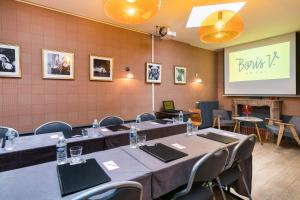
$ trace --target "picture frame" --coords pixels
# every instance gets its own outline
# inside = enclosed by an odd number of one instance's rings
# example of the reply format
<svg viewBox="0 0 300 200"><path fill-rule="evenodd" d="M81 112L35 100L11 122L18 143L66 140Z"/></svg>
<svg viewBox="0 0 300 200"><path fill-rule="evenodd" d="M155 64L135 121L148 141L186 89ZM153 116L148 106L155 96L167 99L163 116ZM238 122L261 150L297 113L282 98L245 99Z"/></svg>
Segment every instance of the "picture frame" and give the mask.
<svg viewBox="0 0 300 200"><path fill-rule="evenodd" d="M174 83L177 84L186 84L187 82L186 74L187 70L186 67L178 66L174 66Z"/></svg>
<svg viewBox="0 0 300 200"><path fill-rule="evenodd" d="M113 81L113 58L109 57L105 57L99 56L90 55L90 80L103 81Z"/></svg>
<svg viewBox="0 0 300 200"><path fill-rule="evenodd" d="M54 50L42 49L42 78L45 79L74 79L74 53Z"/></svg>
<svg viewBox="0 0 300 200"><path fill-rule="evenodd" d="M146 82L149 83L161 83L162 71L162 66L161 64L153 63L148 63L147 61L146 66Z"/></svg>
<svg viewBox="0 0 300 200"><path fill-rule="evenodd" d="M18 45L6 44L0 43L0 77L11 78L21 78L22 76L22 72L20 64L20 48Z"/></svg>

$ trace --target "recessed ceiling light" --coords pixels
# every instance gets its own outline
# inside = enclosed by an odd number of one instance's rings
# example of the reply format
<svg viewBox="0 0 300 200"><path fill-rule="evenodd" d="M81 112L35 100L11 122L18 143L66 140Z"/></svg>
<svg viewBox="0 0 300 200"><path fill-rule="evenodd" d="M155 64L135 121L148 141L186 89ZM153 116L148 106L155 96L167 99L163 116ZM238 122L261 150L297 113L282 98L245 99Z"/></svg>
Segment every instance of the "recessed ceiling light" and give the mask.
<svg viewBox="0 0 300 200"><path fill-rule="evenodd" d="M206 17L215 12L223 10L227 10L235 12L237 12L247 3L245 2L234 2L236 3L217 4L214 5L200 6L193 7L188 20L187 25L186 23L186 28L199 27L200 27L202 23L205 19Z"/></svg>

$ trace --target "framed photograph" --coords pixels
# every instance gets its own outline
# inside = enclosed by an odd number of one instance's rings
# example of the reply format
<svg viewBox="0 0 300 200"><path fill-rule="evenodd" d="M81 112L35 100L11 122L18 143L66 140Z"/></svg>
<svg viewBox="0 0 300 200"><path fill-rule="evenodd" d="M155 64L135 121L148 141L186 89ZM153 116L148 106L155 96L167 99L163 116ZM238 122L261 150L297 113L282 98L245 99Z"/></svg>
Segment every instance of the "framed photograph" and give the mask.
<svg viewBox="0 0 300 200"><path fill-rule="evenodd" d="M113 79L113 58L105 57L92 56L91 54L90 59L90 80L108 81L112 81Z"/></svg>
<svg viewBox="0 0 300 200"><path fill-rule="evenodd" d="M162 69L162 65L154 63L146 63L146 82L149 83L161 83Z"/></svg>
<svg viewBox="0 0 300 200"><path fill-rule="evenodd" d="M72 53L63 52L59 51L43 49L42 52L42 75L44 79L74 79L74 54Z"/></svg>
<svg viewBox="0 0 300 200"><path fill-rule="evenodd" d="M20 78L21 76L20 57L20 47L16 45L2 44L0 42L0 77L9 77Z"/></svg>
<svg viewBox="0 0 300 200"><path fill-rule="evenodd" d="M175 66L174 69L175 69L174 72L174 76L175 84L186 84L186 67Z"/></svg>

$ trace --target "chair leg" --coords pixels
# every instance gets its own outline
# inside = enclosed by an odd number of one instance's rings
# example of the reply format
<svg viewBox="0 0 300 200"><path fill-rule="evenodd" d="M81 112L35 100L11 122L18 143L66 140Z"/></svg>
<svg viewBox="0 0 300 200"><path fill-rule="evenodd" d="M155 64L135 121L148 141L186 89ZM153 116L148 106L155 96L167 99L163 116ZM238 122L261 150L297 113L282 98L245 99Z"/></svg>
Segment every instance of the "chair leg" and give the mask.
<svg viewBox="0 0 300 200"><path fill-rule="evenodd" d="M214 192L212 188L212 183L210 181L208 184L209 188L213 194L213 200L215 200L215 196Z"/></svg>
<svg viewBox="0 0 300 200"><path fill-rule="evenodd" d="M215 128L216 124L216 121L217 119L218 118L214 117L213 122L213 126L211 127Z"/></svg>
<svg viewBox="0 0 300 200"><path fill-rule="evenodd" d="M220 117L219 119L218 117L218 129L221 129Z"/></svg>
<svg viewBox="0 0 300 200"><path fill-rule="evenodd" d="M295 127L289 126L289 128L294 138L300 147L300 140L297 133L295 129Z"/></svg>
<svg viewBox="0 0 300 200"><path fill-rule="evenodd" d="M279 128L279 131L277 141L277 147L279 147L281 141L284 133L284 127L282 124Z"/></svg>
<svg viewBox="0 0 300 200"><path fill-rule="evenodd" d="M238 168L242 175L242 180L244 185L249 198L249 200L252 200L252 197L249 189L244 176L242 171L239 165L238 164Z"/></svg>
<svg viewBox="0 0 300 200"><path fill-rule="evenodd" d="M222 187L221 182L219 177L216 178L217 184L221 193L222 197L223 200L226 200L226 197Z"/></svg>

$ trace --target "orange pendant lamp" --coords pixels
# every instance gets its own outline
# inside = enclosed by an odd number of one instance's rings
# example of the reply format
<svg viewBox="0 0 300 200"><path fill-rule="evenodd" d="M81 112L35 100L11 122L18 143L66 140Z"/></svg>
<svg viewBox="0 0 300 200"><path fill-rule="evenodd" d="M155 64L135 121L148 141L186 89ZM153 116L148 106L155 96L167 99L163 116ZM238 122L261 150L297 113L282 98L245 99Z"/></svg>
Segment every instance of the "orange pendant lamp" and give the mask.
<svg viewBox="0 0 300 200"><path fill-rule="evenodd" d="M240 35L244 28L244 25L241 17L238 13L231 11L223 10L225 11L218 11L213 13L206 18L203 22L199 30L199 32L200 40L205 43L217 43L226 42L232 40L236 38Z"/></svg>
<svg viewBox="0 0 300 200"><path fill-rule="evenodd" d="M140 24L148 20L156 14L159 9L161 4L161 0L106 0L105 4L104 5L104 9L107 15L118 22L126 24Z"/></svg>

